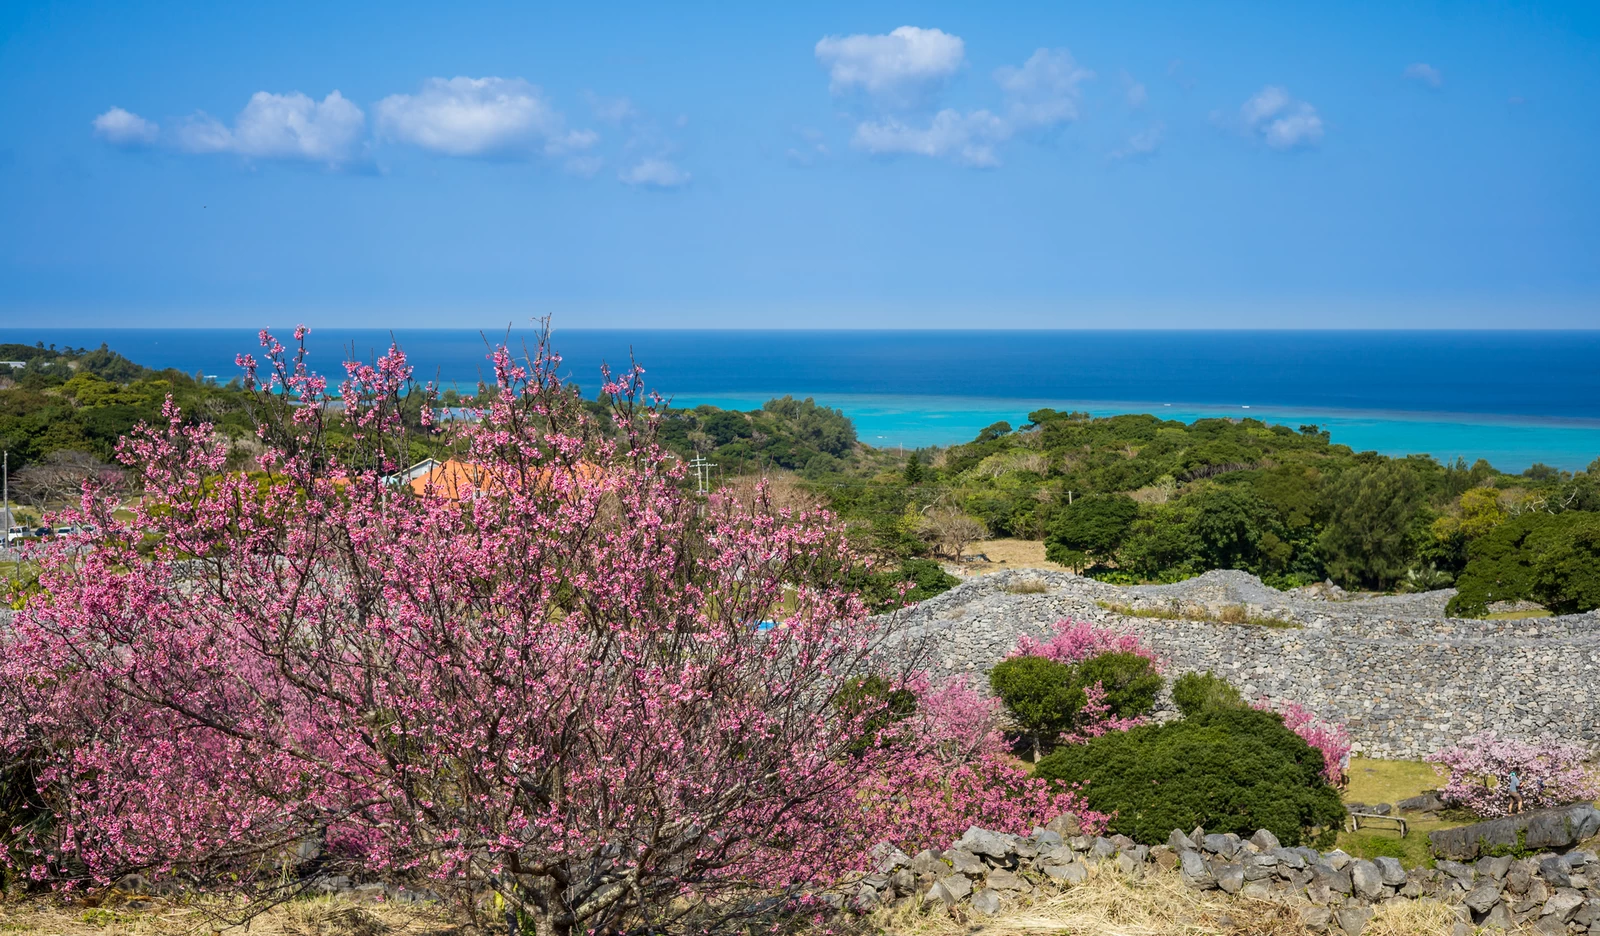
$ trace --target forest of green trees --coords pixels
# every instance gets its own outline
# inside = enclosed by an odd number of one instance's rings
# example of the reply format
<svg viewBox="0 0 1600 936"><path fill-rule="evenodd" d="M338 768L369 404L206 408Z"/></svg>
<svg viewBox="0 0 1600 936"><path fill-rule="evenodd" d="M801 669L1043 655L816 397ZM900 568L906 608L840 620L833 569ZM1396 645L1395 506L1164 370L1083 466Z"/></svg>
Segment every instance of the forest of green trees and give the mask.
<svg viewBox="0 0 1600 936"><path fill-rule="evenodd" d="M1140 414L1095 418L1083 413L1037 410L1019 427L997 422L965 444L904 454L864 446L841 411L785 396L749 413L702 407L666 411L661 439L683 457L703 456L716 464L719 484L767 474L786 494L831 507L850 523L858 544L882 571L860 583L883 604L902 580L921 598L954 583L932 559L953 558L988 536L1043 540L1052 561L1118 583L1174 581L1212 569L1243 569L1280 588L1330 580L1352 590L1460 589L1451 610L1465 615L1485 614L1493 602L1530 600L1559 613L1600 607L1600 459L1577 474L1537 465L1519 474L1502 473L1484 461L1443 463L1425 455L1391 458L1333 443L1320 427L1271 425L1252 419L1202 419L1189 424ZM141 420L155 420L169 392L190 416L207 419L238 441L237 465L248 468L253 434L246 392L178 372L149 370L103 346L95 350L0 344L0 358L26 364L0 374L0 443L9 453L14 497L37 506L71 496L89 473L112 477L115 441ZM422 441L412 456L430 454ZM452 391L446 403L467 401Z"/></svg>

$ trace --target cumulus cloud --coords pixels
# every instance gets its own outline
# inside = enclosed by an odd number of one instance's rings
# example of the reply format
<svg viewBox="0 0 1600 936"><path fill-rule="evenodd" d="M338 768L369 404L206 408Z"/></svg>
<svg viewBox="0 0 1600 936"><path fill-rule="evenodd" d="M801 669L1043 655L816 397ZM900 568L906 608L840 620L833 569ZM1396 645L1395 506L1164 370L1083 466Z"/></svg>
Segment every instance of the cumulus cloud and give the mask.
<svg viewBox="0 0 1600 936"><path fill-rule="evenodd" d="M1009 118L1017 125L1048 126L1072 120L1078 117L1079 83L1094 77L1094 73L1078 66L1066 50L1040 48L1020 67L1001 67L993 76L1007 98Z"/></svg>
<svg viewBox="0 0 1600 936"><path fill-rule="evenodd" d="M364 112L335 90L319 103L303 93L276 94L263 91L255 93L230 127L202 111L187 120L177 129L177 146L193 153L231 153L251 158L293 160L339 164L358 156L365 128Z"/></svg>
<svg viewBox="0 0 1600 936"><path fill-rule="evenodd" d="M981 109L965 112L945 107L925 121L889 106L884 113L859 122L852 137L852 146L873 154L907 154L950 159L969 167L992 168L1001 163L996 146L1023 132L1051 127L1077 119L1081 83L1093 77L1093 72L1080 67L1066 50L1039 49L1020 66L998 68L993 76L1005 104L997 110Z"/></svg>
<svg viewBox="0 0 1600 936"><path fill-rule="evenodd" d="M159 136L159 128L156 124L120 107L113 106L109 110L95 118L92 122L95 134L115 146L130 147L147 146L153 144Z"/></svg>
<svg viewBox="0 0 1600 936"><path fill-rule="evenodd" d="M1109 154L1112 159L1123 160L1144 158L1152 155L1158 150L1164 134L1164 124L1157 123L1132 135L1123 146Z"/></svg>
<svg viewBox="0 0 1600 936"><path fill-rule="evenodd" d="M593 131L568 129L564 115L548 101L539 88L521 79L455 77L427 79L417 94L393 94L377 103L375 121L379 133L384 139L408 144L444 155L468 157L525 157L541 153L555 157L590 147L599 139Z"/></svg>
<svg viewBox="0 0 1600 936"><path fill-rule="evenodd" d="M1322 138L1324 131L1323 123L1315 108L1309 103L1292 98L1283 87L1267 86L1244 103L1239 114L1245 131L1273 148L1285 150L1316 145Z"/></svg>
<svg viewBox="0 0 1600 936"><path fill-rule="evenodd" d="M1406 78L1418 81L1436 89L1442 86L1443 81L1441 72L1433 66L1423 63L1414 63L1407 66L1404 72Z"/></svg>
<svg viewBox="0 0 1600 936"><path fill-rule="evenodd" d="M666 158L648 157L622 171L618 177L623 183L634 186L658 189L673 189L685 186L691 181L691 175Z"/></svg>
<svg viewBox="0 0 1600 936"><path fill-rule="evenodd" d="M947 108L936 113L927 127L909 125L895 118L863 122L858 125L852 140L853 146L875 154L912 154L933 157L951 157L965 165L987 169L1000 164L994 146L1011 136L1011 127L1005 120L985 109L965 114Z"/></svg>
<svg viewBox="0 0 1600 936"><path fill-rule="evenodd" d="M903 25L887 34L868 35L826 36L817 42L814 51L817 61L829 69L831 91L840 94L859 88L873 95L885 97L911 97L934 87L959 69L964 59L964 44L961 38L938 30Z"/></svg>

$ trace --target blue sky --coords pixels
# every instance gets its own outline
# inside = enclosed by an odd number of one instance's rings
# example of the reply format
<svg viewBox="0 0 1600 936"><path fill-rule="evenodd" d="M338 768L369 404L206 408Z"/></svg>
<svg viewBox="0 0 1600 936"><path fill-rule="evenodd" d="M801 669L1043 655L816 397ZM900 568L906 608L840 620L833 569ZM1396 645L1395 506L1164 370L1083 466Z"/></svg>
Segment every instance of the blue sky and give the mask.
<svg viewBox="0 0 1600 936"><path fill-rule="evenodd" d="M1593 3L1045 4L828 3L784 4L194 4L8 2L0 17L0 324L480 326L553 314L559 326L1080 327L1594 327L1600 310L1600 7Z"/></svg>

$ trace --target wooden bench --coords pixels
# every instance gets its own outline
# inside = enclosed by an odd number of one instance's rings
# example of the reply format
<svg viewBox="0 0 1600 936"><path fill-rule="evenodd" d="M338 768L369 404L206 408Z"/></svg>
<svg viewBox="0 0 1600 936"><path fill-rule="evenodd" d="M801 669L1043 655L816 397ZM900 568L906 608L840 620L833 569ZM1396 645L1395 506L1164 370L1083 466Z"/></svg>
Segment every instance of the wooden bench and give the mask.
<svg viewBox="0 0 1600 936"><path fill-rule="evenodd" d="M1399 816L1362 812L1351 812L1350 817L1350 831L1357 831L1364 823L1368 825L1391 823L1389 828L1398 830L1403 839L1408 833L1407 820Z"/></svg>

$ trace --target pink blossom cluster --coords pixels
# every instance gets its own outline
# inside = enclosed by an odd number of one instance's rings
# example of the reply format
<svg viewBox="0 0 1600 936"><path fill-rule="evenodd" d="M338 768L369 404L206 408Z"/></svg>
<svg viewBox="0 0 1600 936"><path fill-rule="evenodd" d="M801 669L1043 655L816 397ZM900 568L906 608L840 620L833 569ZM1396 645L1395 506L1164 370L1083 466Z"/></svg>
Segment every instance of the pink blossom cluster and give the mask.
<svg viewBox="0 0 1600 936"><path fill-rule="evenodd" d="M1285 726L1298 735L1311 747L1322 754L1324 763L1323 775L1330 784L1339 784L1342 780L1341 764L1352 749L1352 741L1345 726L1324 720L1297 702L1273 703L1264 699L1252 704L1255 709L1275 712L1283 717Z"/></svg>
<svg viewBox="0 0 1600 936"><path fill-rule="evenodd" d="M1593 800L1600 796L1600 778L1586 763L1582 746L1547 740L1529 741L1501 737L1492 730L1462 739L1459 745L1436 753L1431 759L1444 784L1438 793L1443 800L1464 806L1481 816L1496 817L1508 814L1513 806L1509 781L1514 770L1518 775L1520 790L1526 809Z"/></svg>
<svg viewBox="0 0 1600 936"><path fill-rule="evenodd" d="M1100 626L1091 622L1063 619L1055 623L1048 638L1042 641L1024 633L1007 657L1034 656L1069 665L1075 664L1104 653L1119 652L1129 653L1146 658L1158 672L1164 668L1164 661L1135 634L1125 633L1111 627Z"/></svg>
<svg viewBox="0 0 1600 936"><path fill-rule="evenodd" d="M885 670L884 633L839 576L854 561L841 525L825 510L774 510L765 497L697 499L656 436L659 400L643 398L641 368L603 374L610 419L596 419L558 375L560 360L543 341L525 361L494 349L494 381L471 421L433 421L431 388L414 388L404 354L395 347L371 365L350 364L336 399L308 366L300 328L294 353L263 331L264 362L242 356L264 447L256 473L228 472L226 441L168 400L161 421L124 439L118 457L140 476L144 493L128 517L90 488L65 520L89 531L40 553L40 589L0 636L0 757L30 757L55 823L7 856L40 880L106 882L131 871L160 875L184 869L257 888L278 879L283 854L310 840L321 844L327 867L425 882L474 911L488 890L545 933L667 926L699 896L817 883L859 864L875 842L939 843L975 823L1018 833L1067 811L1103 828L1073 792L1052 790L1004 757L991 702L968 683L928 684ZM848 680L873 672L921 690L915 729L859 752L865 717L833 702ZM459 490L418 495L390 479L420 441L473 468ZM424 418L409 422L404 404L421 391Z"/></svg>

